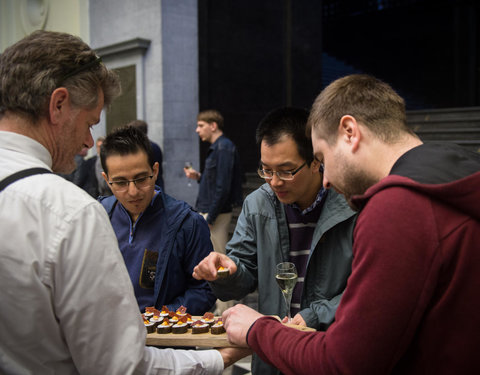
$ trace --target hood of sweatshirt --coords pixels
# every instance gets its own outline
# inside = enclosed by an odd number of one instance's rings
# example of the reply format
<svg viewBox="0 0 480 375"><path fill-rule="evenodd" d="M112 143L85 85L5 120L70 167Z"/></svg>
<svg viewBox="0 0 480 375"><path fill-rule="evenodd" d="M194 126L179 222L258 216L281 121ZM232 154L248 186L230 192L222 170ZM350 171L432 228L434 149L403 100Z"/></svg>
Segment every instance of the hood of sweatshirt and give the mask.
<svg viewBox="0 0 480 375"><path fill-rule="evenodd" d="M450 144L435 144L431 143L421 145L410 150L400 157L394 165L389 175L367 190L364 195L352 197L352 201L359 209L363 208L370 198L381 190L394 186L401 186L412 189L451 206L469 216L480 220L480 154L469 151L461 147Z"/></svg>

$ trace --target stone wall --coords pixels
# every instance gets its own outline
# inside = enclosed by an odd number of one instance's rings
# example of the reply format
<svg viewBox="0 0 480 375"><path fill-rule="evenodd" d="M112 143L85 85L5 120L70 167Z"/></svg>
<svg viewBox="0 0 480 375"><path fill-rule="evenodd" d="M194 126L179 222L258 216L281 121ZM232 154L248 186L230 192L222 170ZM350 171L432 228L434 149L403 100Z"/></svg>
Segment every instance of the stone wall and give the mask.
<svg viewBox="0 0 480 375"><path fill-rule="evenodd" d="M112 68L135 64L138 72L137 77L137 118L145 120L149 125L149 137L161 146L164 156L164 163L163 167L166 192L193 205L197 194L196 183L189 187L183 172L184 162L188 160L198 169L199 165L199 142L195 130L198 107L198 55L197 4L196 0L144 0L137 2L126 0L91 0L89 9L91 46L101 51L111 51L111 46L120 45L132 40L149 41L148 48L140 53L133 50L109 54L105 64Z"/></svg>

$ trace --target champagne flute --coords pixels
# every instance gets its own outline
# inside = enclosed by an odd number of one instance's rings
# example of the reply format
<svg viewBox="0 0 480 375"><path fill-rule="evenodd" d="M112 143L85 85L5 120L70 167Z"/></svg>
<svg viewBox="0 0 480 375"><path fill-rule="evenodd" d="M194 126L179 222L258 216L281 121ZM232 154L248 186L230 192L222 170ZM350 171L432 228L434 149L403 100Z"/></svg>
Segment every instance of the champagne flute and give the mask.
<svg viewBox="0 0 480 375"><path fill-rule="evenodd" d="M184 168L187 169L193 169L192 163L187 161L188 162L185 162ZM192 185L189 177L188 179L188 187L191 187Z"/></svg>
<svg viewBox="0 0 480 375"><path fill-rule="evenodd" d="M298 278L298 274L296 268L294 264L290 262L283 262L278 264L277 263L275 276L278 284L281 290L286 304L287 310L287 323L292 321L290 309L293 290Z"/></svg>

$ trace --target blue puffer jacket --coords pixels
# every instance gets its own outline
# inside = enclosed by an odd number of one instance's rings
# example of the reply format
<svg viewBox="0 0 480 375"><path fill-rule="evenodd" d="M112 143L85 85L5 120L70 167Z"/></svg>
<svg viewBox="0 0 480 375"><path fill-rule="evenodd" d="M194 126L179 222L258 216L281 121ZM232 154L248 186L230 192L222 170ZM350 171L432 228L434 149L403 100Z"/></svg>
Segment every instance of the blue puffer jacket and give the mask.
<svg viewBox="0 0 480 375"><path fill-rule="evenodd" d="M213 250L207 222L185 202L177 200L162 192L160 188L156 187L156 193L151 204L140 216L134 226L128 213L115 197L99 197L100 201L109 214L113 228L116 234L122 254L127 261L127 268L131 278L137 299L144 301L138 305L142 312L146 306L155 306L160 309L164 304L171 310L175 310L182 305L187 307L187 312L193 315L202 315L212 307L216 299L207 282L195 280L192 276L193 268ZM139 286L139 276L145 249L159 252L154 284L154 296L152 301L146 301L138 295L145 295L145 290Z"/></svg>

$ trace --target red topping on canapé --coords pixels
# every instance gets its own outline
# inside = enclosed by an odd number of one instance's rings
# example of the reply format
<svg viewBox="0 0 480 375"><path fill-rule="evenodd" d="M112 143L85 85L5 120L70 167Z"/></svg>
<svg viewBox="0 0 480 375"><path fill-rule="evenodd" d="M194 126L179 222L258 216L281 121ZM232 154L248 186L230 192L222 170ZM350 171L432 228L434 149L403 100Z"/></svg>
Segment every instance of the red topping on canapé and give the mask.
<svg viewBox="0 0 480 375"><path fill-rule="evenodd" d="M164 313L169 313L169 308L168 310L167 306L163 305L161 311L161 313L166 314Z"/></svg>
<svg viewBox="0 0 480 375"><path fill-rule="evenodd" d="M187 308L182 305L182 306L179 307L176 312L178 313L176 314L185 314L187 310Z"/></svg>
<svg viewBox="0 0 480 375"><path fill-rule="evenodd" d="M204 314L203 317L204 320L214 320L214 314L210 312L208 312Z"/></svg>

